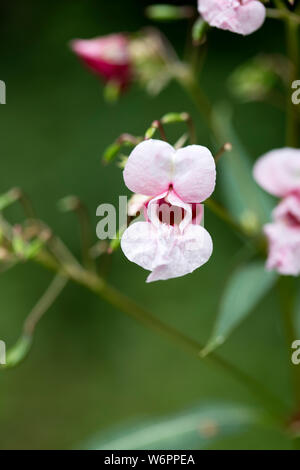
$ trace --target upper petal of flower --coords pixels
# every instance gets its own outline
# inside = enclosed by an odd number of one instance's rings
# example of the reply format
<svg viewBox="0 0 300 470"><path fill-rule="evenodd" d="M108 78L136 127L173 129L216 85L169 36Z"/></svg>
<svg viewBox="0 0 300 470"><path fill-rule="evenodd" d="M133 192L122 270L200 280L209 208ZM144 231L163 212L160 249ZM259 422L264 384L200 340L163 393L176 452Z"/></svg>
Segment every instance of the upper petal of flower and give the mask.
<svg viewBox="0 0 300 470"><path fill-rule="evenodd" d="M89 39L76 39L70 42L71 48L91 70L106 81L113 80L117 83L124 89L131 79L131 66L129 54L129 42L127 36L123 34L111 34L111 35Z"/></svg>
<svg viewBox="0 0 300 470"><path fill-rule="evenodd" d="M156 196L168 190L171 180L173 168L173 158L176 150L170 145L163 141L150 139L142 142L136 146L130 155L127 162L123 173L125 184L131 191L149 196Z"/></svg>
<svg viewBox="0 0 300 470"><path fill-rule="evenodd" d="M246 0L242 1L238 0L198 0L198 9L203 18L211 25L225 30L229 30L238 34L247 35L252 33L261 27L264 22L266 15L266 9L260 1L254 0Z"/></svg>
<svg viewBox="0 0 300 470"><path fill-rule="evenodd" d="M137 145L129 157L124 170L124 180L127 187L133 191L142 194L156 196L166 191L172 186L177 195L183 202L190 203L195 203L204 201L214 191L216 176L216 168L214 159L209 150L205 147L197 145L191 145L176 151L172 146L163 141L150 139Z"/></svg>
<svg viewBox="0 0 300 470"><path fill-rule="evenodd" d="M174 172L173 181L172 181L174 190L177 194L184 202L189 203L195 202L196 203L202 202L210 196L214 190L216 181L216 168L215 161L210 151L205 147L198 145L191 145L177 150L175 157Z"/></svg>
<svg viewBox="0 0 300 470"><path fill-rule="evenodd" d="M254 178L261 187L273 195L280 197L284 197L294 193L300 194L300 150L291 148L284 148L271 151L259 158L254 167Z"/></svg>

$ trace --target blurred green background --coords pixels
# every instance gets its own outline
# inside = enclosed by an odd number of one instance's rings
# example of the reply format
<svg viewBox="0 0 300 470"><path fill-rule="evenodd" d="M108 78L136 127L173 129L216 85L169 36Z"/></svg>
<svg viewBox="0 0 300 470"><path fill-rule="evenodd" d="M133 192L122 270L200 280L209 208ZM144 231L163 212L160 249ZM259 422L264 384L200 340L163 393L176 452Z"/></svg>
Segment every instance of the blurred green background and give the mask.
<svg viewBox="0 0 300 470"><path fill-rule="evenodd" d="M80 256L76 219L70 214L62 214L57 209L57 201L65 195L76 194L86 202L96 228L96 207L102 202L117 203L119 194L127 194L120 170L114 165L103 167L100 161L103 150L121 132L142 133L151 121L170 111L189 111L195 117L200 144L211 145L210 136L189 99L174 82L158 97L152 98L135 86L114 106L107 105L102 98L102 85L80 65L68 48L68 41L75 37L92 37L122 30L134 31L149 23L142 12L147 1L133 0L107 2L103 0L16 0L1 3L0 10L0 78L7 84L7 104L0 107L1 156L0 191L4 192L17 184L30 195L39 214L67 243L76 255ZM256 404L247 390L221 370L196 360L137 324L78 286L68 285L67 289L51 308L38 327L33 348L27 360L19 368L0 373L0 449L82 448L84 441L97 433L142 417L154 417L179 411L207 400L218 399ZM206 225L213 237L215 247L213 256L208 264L191 275L174 280L145 285L146 272L126 259L120 251L115 254L109 276L110 282L152 310L158 317L203 342L207 340L215 317L221 292L241 245L238 239L207 210ZM289 396L288 361L275 294L268 297L220 350L222 355L257 378L285 400ZM254 35L245 38L215 30L210 36L208 56L201 82L208 95L215 101L228 98L226 78L238 64L259 52L280 52L285 45L281 24L271 21ZM13 345L19 334L24 319L50 281L52 275L33 264L25 264L0 276L0 338ZM284 145L284 121L281 112L269 105L235 103L235 125L254 160L266 150ZM252 430L245 434L218 442L214 448L289 448L289 443L280 433ZM161 27L180 52L183 48L187 27L185 21ZM22 211L15 207L8 214L13 222L21 219Z"/></svg>

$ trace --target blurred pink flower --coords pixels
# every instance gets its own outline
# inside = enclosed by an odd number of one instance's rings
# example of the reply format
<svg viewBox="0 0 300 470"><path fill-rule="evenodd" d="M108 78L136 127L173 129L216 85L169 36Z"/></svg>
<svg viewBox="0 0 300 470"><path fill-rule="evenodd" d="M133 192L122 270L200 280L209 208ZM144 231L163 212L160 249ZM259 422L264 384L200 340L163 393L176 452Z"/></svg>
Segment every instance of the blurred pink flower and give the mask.
<svg viewBox="0 0 300 470"><path fill-rule="evenodd" d="M266 15L266 9L260 1L256 0L198 0L198 9L204 20L212 26L240 34L247 35L252 33L261 27L264 22Z"/></svg>
<svg viewBox="0 0 300 470"><path fill-rule="evenodd" d="M300 150L289 148L285 148L271 151L259 159L254 168L254 176L259 185L271 194L282 198L282 200L273 211L273 222L265 226L264 230L269 242L269 254L267 264L268 269L276 269L280 274L298 276L300 273Z"/></svg>
<svg viewBox="0 0 300 470"><path fill-rule="evenodd" d="M107 36L99 37L92 39L75 39L71 41L71 48L83 62L86 65L97 75L106 81L113 81L123 89L129 84L131 77L131 68L129 52L129 41L126 35L119 33L121 34L112 34Z"/></svg>
<svg viewBox="0 0 300 470"><path fill-rule="evenodd" d="M145 201L143 206L146 222L133 222L124 233L121 242L122 249L127 258L152 273L147 277L147 282L178 277L190 273L208 261L212 253L212 241L210 235L200 224L203 219L203 208L200 203L209 197L213 191L215 186L216 172L215 161L209 150L203 146L192 145L176 151L172 146L165 142L158 140L146 140L136 146L129 157L123 173L125 183L130 190L148 197Z"/></svg>

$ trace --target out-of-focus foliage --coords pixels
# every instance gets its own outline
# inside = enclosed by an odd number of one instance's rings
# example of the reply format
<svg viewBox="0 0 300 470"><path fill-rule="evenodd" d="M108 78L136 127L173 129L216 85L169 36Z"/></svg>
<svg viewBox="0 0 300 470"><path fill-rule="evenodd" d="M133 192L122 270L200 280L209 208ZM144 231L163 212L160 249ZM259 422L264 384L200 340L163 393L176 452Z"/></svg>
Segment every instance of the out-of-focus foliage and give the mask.
<svg viewBox="0 0 300 470"><path fill-rule="evenodd" d="M259 55L237 67L235 71L230 76L228 80L228 85L231 92L234 95L239 99L243 101L261 100L268 97L270 93L272 98L277 97L276 93L279 93L277 87L280 83L288 81L288 76L290 64L284 56L277 55ZM282 100L284 99L282 95Z"/></svg>
<svg viewBox="0 0 300 470"><path fill-rule="evenodd" d="M154 450L165 449L169 450L184 449L191 450L207 448L217 441L235 434L240 434L246 431L249 427L267 425L269 420L258 411L242 405L223 403L208 403L179 414L159 419L147 420L133 426L131 425L115 431L105 436L92 438L85 447L89 449L108 449L129 450L133 449L144 450Z"/></svg>
<svg viewBox="0 0 300 470"><path fill-rule="evenodd" d="M211 338L202 353L204 356L208 354L225 342L225 341L231 333L251 312L258 303L269 291L273 287L278 276L275 272L266 272L265 266L265 262L253 262L236 270L229 280L223 295L218 315Z"/></svg>
<svg viewBox="0 0 300 470"><path fill-rule="evenodd" d="M220 163L220 182L223 186L223 194L230 211L249 233L258 233L261 229L261 225L265 223L269 220L272 207L272 200L255 182L252 175L252 168L251 161L244 147L241 143L232 124L233 117L231 108L226 104L219 104L214 111L214 118L220 137L224 142L229 141L232 145L232 151L227 153L225 158Z"/></svg>

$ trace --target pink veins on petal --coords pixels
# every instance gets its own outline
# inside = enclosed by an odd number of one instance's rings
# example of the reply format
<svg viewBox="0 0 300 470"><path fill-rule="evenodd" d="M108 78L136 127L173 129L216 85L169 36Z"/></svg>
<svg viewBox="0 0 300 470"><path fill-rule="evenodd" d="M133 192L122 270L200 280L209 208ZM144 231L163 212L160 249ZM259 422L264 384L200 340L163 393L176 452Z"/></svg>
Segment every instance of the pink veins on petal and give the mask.
<svg viewBox="0 0 300 470"><path fill-rule="evenodd" d="M192 145L176 151L172 146L165 142L158 140L148 140L141 143L132 151L124 170L124 180L128 188L135 193L146 196L143 206L146 222L134 222L124 233L121 242L122 249L127 258L151 272L147 280L148 282L182 276L191 272L208 261L212 253L212 241L210 235L200 224L203 218L203 208L201 203L210 196L215 187L216 173L215 163L213 157L208 149L202 146Z"/></svg>

